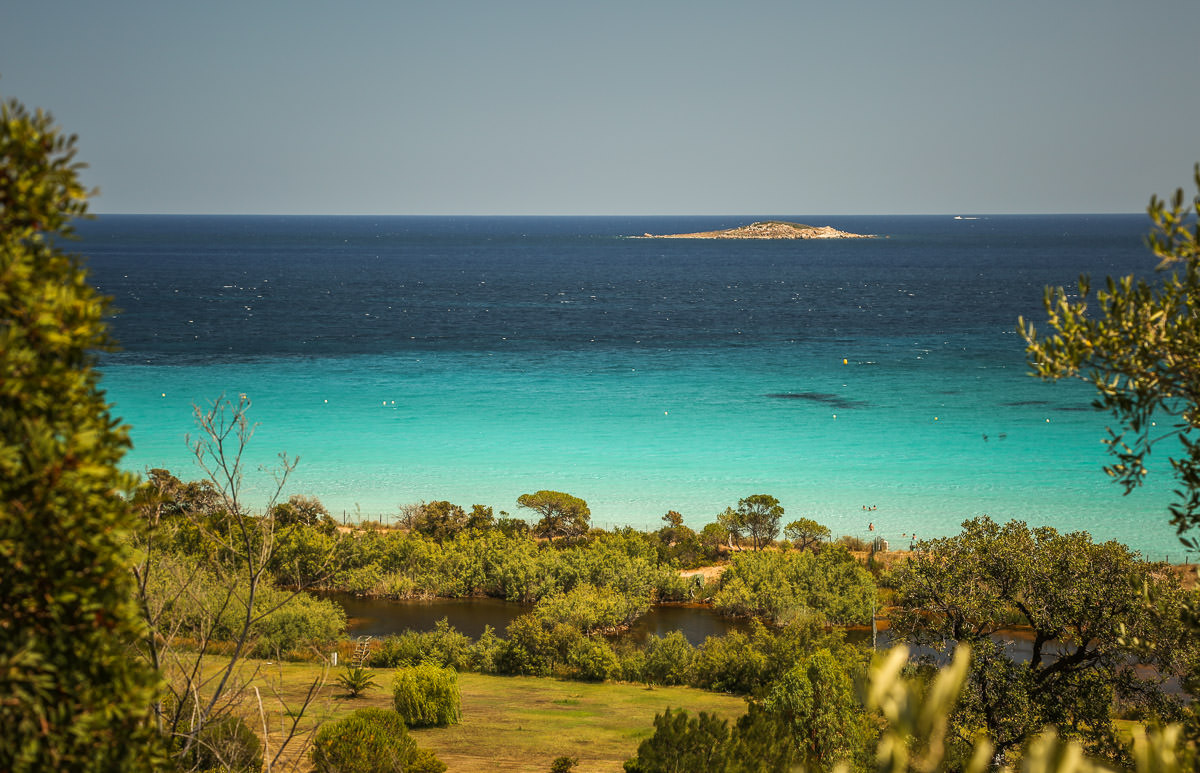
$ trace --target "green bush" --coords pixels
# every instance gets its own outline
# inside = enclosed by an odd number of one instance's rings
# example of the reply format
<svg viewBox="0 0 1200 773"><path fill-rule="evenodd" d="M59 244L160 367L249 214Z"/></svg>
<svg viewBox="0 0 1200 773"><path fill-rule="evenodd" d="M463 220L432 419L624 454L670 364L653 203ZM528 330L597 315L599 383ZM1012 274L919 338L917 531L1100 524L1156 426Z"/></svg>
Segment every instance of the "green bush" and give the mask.
<svg viewBox="0 0 1200 773"><path fill-rule="evenodd" d="M371 665L382 668L406 667L424 663L431 663L464 671L471 667L473 656L471 639L450 625L446 617L438 621L433 631L419 631L407 630L397 635L384 638L380 648L371 656Z"/></svg>
<svg viewBox="0 0 1200 773"><path fill-rule="evenodd" d="M618 677L622 672L622 663L610 645L602 639L582 638L572 644L567 653L566 662L570 678L585 681L604 681Z"/></svg>
<svg viewBox="0 0 1200 773"><path fill-rule="evenodd" d="M262 768L263 758L260 739L242 717L229 716L207 725L197 734L194 760L196 769L205 770L220 770L235 773L256 773Z"/></svg>
<svg viewBox="0 0 1200 773"><path fill-rule="evenodd" d="M663 637L650 635L645 646L645 668L644 679L649 683L664 685L680 685L689 683L691 679L691 669L695 651L681 631L674 631Z"/></svg>
<svg viewBox="0 0 1200 773"><path fill-rule="evenodd" d="M347 667L346 671L337 677L337 683L347 690L349 697L356 698L369 689L378 686L374 680L372 672L368 669L361 667Z"/></svg>
<svg viewBox="0 0 1200 773"><path fill-rule="evenodd" d="M568 592L543 597L536 605L534 613L548 628L558 623L568 624L587 634L599 631L615 631L627 626L649 609L650 598L648 593L623 593L613 588L600 588L588 583L581 583Z"/></svg>
<svg viewBox="0 0 1200 773"><path fill-rule="evenodd" d="M444 726L457 723L461 715L461 700L456 673L453 669L440 667L429 663L425 663L414 666L399 669L395 676L393 689L395 710L409 727Z"/></svg>
<svg viewBox="0 0 1200 773"><path fill-rule="evenodd" d="M723 636L709 636L695 652L693 680L694 686L718 692L749 693L763 683L768 664L766 656L755 647L751 637L736 630Z"/></svg>
<svg viewBox="0 0 1200 773"><path fill-rule="evenodd" d="M88 190L78 180L73 137L60 131L49 114L9 101L0 106L0 476L0 752L0 770L149 770L156 767L153 730L147 718L157 677L140 659L129 656L129 643L144 636L135 600L130 551L124 538L135 526L135 516L123 494L133 490L134 478L119 468L129 443L128 430L111 413L94 367L97 351L110 348L106 322L112 311L92 285L81 259L59 249L72 232L71 219L86 215Z"/></svg>
<svg viewBox="0 0 1200 773"><path fill-rule="evenodd" d="M868 622L877 593L873 578L849 552L835 545L817 553L764 551L738 553L722 576L722 589L713 596L713 607L724 614L757 617L770 622L781 623L800 615L816 613L835 623L844 624Z"/></svg>
<svg viewBox="0 0 1200 773"><path fill-rule="evenodd" d="M490 625L485 625L484 630L474 644L472 644L469 651L471 668L481 673L489 674L498 673L498 662L505 645L504 641L497 636Z"/></svg>
<svg viewBox="0 0 1200 773"><path fill-rule="evenodd" d="M278 659L297 651L326 645L339 637L346 627L346 616L343 608L334 601L316 598L306 593L300 593L256 624L253 630L255 642L250 654L257 657L272 657ZM263 605L274 603L273 597L286 598L286 591L274 591L264 594Z"/></svg>
<svg viewBox="0 0 1200 773"><path fill-rule="evenodd" d="M310 755L316 773L406 773L418 754L416 743L409 734L401 717L395 712L380 708L363 708L340 720L323 725L316 733Z"/></svg>
<svg viewBox="0 0 1200 773"><path fill-rule="evenodd" d="M511 621L506 629L507 638L495 662L497 673L511 675L548 675L553 667L557 654L550 634L533 614L526 614L518 617Z"/></svg>
<svg viewBox="0 0 1200 773"><path fill-rule="evenodd" d="M643 682L646 678L646 659L644 650L632 647L618 649L618 655L621 666L620 678L627 682Z"/></svg>

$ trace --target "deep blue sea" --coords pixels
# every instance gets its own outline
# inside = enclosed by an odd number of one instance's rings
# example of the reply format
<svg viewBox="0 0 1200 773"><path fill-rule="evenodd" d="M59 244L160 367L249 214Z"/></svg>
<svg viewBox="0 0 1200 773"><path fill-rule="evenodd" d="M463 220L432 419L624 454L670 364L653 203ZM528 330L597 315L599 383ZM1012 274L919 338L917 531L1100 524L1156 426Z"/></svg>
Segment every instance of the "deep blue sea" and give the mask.
<svg viewBox="0 0 1200 773"><path fill-rule="evenodd" d="M697 528L747 494L778 496L789 519L812 516L838 534L879 535L906 547L910 538L956 533L962 520L983 514L1118 539L1154 557L1183 556L1165 515L1171 482L1162 457L1145 489L1127 497L1103 474L1106 416L1090 409L1091 389L1081 382L1043 383L1029 376L1016 318L1042 319L1043 287L1074 284L1079 275L1153 274L1154 261L1143 245L1146 216L830 217L788 219L881 236L871 240L769 241L650 240L630 236L732 227L762 218L736 217L261 217L108 215L80 225L80 243L95 282L120 311L111 322L122 351L102 356L103 387L134 438L128 468L167 467L184 479L200 477L184 439L193 430L192 405L246 393L257 423L246 481L251 503L262 497L270 477L256 469L283 451L300 459L285 493L316 495L339 517L395 518L399 504L440 499L518 514L516 497L540 489L564 490L589 501L594 524L656 527L671 508Z"/></svg>

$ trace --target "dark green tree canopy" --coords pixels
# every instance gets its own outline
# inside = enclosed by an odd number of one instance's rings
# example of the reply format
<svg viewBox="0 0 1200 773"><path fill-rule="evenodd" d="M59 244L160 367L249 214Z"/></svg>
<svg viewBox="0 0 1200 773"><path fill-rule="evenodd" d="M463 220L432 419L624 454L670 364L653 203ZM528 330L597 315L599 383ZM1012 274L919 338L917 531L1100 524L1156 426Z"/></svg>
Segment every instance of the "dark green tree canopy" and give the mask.
<svg viewBox="0 0 1200 773"><path fill-rule="evenodd" d="M407 523L410 529L441 542L451 539L467 527L469 517L463 508L448 501L440 500L420 505L412 514Z"/></svg>
<svg viewBox="0 0 1200 773"><path fill-rule="evenodd" d="M795 547L803 550L812 547L829 538L830 532L829 528L809 518L801 518L787 524L784 528L784 536L793 543Z"/></svg>
<svg viewBox="0 0 1200 773"><path fill-rule="evenodd" d="M132 492L134 479L116 468L129 444L126 430L112 417L94 370L95 352L108 346L106 301L92 288L78 258L61 251L61 243L72 234L70 219L85 215L88 193L78 181L74 137L64 136L45 112L31 113L14 100L0 106L0 630L0 770L144 770L154 767L157 752L146 720L156 678L137 660L129 657L125 647L141 633L124 539L135 523L125 496Z"/></svg>
<svg viewBox="0 0 1200 773"><path fill-rule="evenodd" d="M530 509L541 515L541 519L534 527L534 533L552 540L555 536L576 537L586 534L590 521L590 509L584 500L566 493L546 490L542 490L535 493L521 495L516 502L521 507Z"/></svg>
<svg viewBox="0 0 1200 773"><path fill-rule="evenodd" d="M1116 460L1105 471L1129 491L1140 485L1147 472L1144 461L1154 447L1173 438L1176 443L1168 461L1179 484L1175 502L1169 506L1171 521L1182 534L1200 524L1200 370L1197 366L1200 336L1200 195L1187 202L1181 188L1169 204L1153 197L1148 210L1154 228L1148 238L1149 249L1159 260L1160 282L1150 283L1129 276L1108 282L1094 297L1096 309L1090 307L1092 297L1089 279L1081 276L1077 301L1063 288L1047 288L1045 302L1050 334L1042 338L1032 323L1019 322L1034 373L1049 381L1073 376L1096 385L1095 408L1111 413L1118 426L1105 441ZM1200 191L1200 166L1194 172L1196 187ZM1184 540L1195 549L1195 538Z"/></svg>
<svg viewBox="0 0 1200 773"><path fill-rule="evenodd" d="M776 497L765 494L755 494L739 500L737 511L741 521L752 540L755 551L759 550L772 542L779 535L779 526L784 510Z"/></svg>
<svg viewBox="0 0 1200 773"><path fill-rule="evenodd" d="M1112 730L1110 708L1114 697L1135 703L1158 695L1155 684L1135 670L1137 663L1156 665L1162 678L1190 670L1197 661L1196 641L1185 632L1177 611L1183 594L1175 577L1160 565L1143 561L1119 542L1094 543L1086 532L1062 534L1049 527L1032 528L1017 520L1001 526L984 517L965 522L961 535L921 542L911 558L896 573L898 611L891 618L892 635L903 641L949 655L957 644L971 644L973 654L970 676L959 723L967 737L978 726L986 727L999 752L1013 748L1048 724L1059 724L1060 732L1078 735L1094 746L1103 746ZM1022 663L993 640L996 635L1018 624L1029 628L1029 660ZM1136 649L1127 643L1135 639L1154 644L1152 649ZM1143 591L1150 588L1157 603L1148 605Z"/></svg>

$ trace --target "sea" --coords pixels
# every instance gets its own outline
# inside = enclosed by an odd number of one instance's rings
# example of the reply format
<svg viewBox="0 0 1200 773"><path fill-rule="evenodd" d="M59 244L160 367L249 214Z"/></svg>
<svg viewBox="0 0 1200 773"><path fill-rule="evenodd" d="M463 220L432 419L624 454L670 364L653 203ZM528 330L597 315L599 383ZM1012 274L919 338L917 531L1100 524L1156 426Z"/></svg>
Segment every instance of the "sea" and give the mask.
<svg viewBox="0 0 1200 773"><path fill-rule="evenodd" d="M1103 473L1110 416L1092 409L1093 387L1078 380L1046 383L1031 376L1017 318L1043 322L1046 286L1075 286L1079 276L1140 275L1153 280L1155 261L1142 242L1150 224L1145 215L774 217L878 236L872 239L786 241L647 239L640 236L730 228L767 217L382 217L103 215L79 225L76 243L95 285L113 300L111 330L120 348L100 355L101 385L134 442L123 463L134 472L162 466L185 480L203 476L193 454L196 409L245 396L255 431L244 452L243 501L256 508L269 502L281 453L297 462L282 493L316 496L339 521L396 520L401 505L442 499L528 517L517 505L519 495L549 488L586 499L594 526L656 528L671 509L697 529L749 494L773 494L785 509L784 522L807 516L828 526L835 536L883 537L892 548L958 532L962 521L982 515L1118 540L1156 560L1186 558L1166 515L1172 487L1166 452L1152 458L1146 485L1128 496Z"/></svg>

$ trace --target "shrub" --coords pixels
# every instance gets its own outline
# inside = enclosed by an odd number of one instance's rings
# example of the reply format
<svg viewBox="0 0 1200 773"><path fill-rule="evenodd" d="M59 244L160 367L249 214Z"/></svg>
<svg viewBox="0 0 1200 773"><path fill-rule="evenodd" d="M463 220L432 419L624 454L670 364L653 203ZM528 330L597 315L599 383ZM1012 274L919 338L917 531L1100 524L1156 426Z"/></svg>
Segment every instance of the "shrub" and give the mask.
<svg viewBox="0 0 1200 773"><path fill-rule="evenodd" d="M397 670L394 682L394 703L396 711L409 727L444 726L457 723L461 715L461 701L456 672L452 669L424 663L419 665Z"/></svg>
<svg viewBox="0 0 1200 773"><path fill-rule="evenodd" d="M713 606L724 614L759 617L777 623L785 621L808 610L818 613L836 623L861 623L869 620L876 592L873 578L848 551L834 546L815 554L807 551L786 553L774 551L737 554L722 576L723 587L713 598Z"/></svg>
<svg viewBox="0 0 1200 773"><path fill-rule="evenodd" d="M329 644L345 630L346 616L342 607L331 600L319 599L305 593L301 593L254 625L255 642L251 652L252 656L281 658L289 653L308 647ZM286 598L284 592L263 593L264 603L272 603L274 598Z"/></svg>
<svg viewBox="0 0 1200 773"><path fill-rule="evenodd" d="M599 588L589 583L581 583L567 592L544 597L536 605L534 614L548 626L558 623L568 624L587 634L603 630L617 630L626 626L645 613L649 606L649 594L623 593L613 587Z"/></svg>
<svg viewBox="0 0 1200 773"><path fill-rule="evenodd" d="M506 628L507 639L495 662L498 673L512 675L548 675L552 668L556 653L550 634L532 613L516 617Z"/></svg>
<svg viewBox="0 0 1200 773"><path fill-rule="evenodd" d="M371 563L366 566L353 568L338 574L335 580L337 587L342 590L357 595L367 595L383 588L384 580L384 574L378 564Z"/></svg>
<svg viewBox="0 0 1200 773"><path fill-rule="evenodd" d="M601 639L582 638L571 645L566 659L570 677L581 681L604 681L620 676L622 669L621 661L608 643Z"/></svg>
<svg viewBox="0 0 1200 773"><path fill-rule="evenodd" d="M754 647L751 637L736 631L723 636L708 636L696 652L694 662L694 686L718 692L748 693L762 684L767 667L767 658Z"/></svg>
<svg viewBox="0 0 1200 773"><path fill-rule="evenodd" d="M230 716L209 724L202 729L196 738L195 767L201 770L220 770L238 773L255 773L261 769L263 761L260 739L242 717Z"/></svg>
<svg viewBox="0 0 1200 773"><path fill-rule="evenodd" d="M394 712L379 708L363 708L340 720L323 725L315 736L310 756L315 771L319 773L406 773L418 752L415 742L409 734L401 717Z"/></svg>
<svg viewBox="0 0 1200 773"><path fill-rule="evenodd" d="M373 675L368 669L360 667L348 667L345 673L338 676L337 683L346 689L351 698L356 698L370 688L378 686L374 680Z"/></svg>
<svg viewBox="0 0 1200 773"><path fill-rule="evenodd" d="M681 631L674 631L663 637L652 635L648 638L645 648L645 682L663 685L677 685L686 684L690 681L692 661L696 652Z"/></svg>
<svg viewBox="0 0 1200 773"><path fill-rule="evenodd" d="M644 650L632 647L618 650L618 655L621 665L620 679L627 682L640 682L646 680L646 659Z"/></svg>
<svg viewBox="0 0 1200 773"><path fill-rule="evenodd" d="M868 551L870 548L870 543L858 537L851 535L844 535L838 539L836 544L844 546L847 550L856 551Z"/></svg>
<svg viewBox="0 0 1200 773"><path fill-rule="evenodd" d="M379 650L372 655L371 662L373 666L384 668L405 667L427 662L460 670L469 669L473 658L471 640L448 623L447 617L436 623L435 630L424 632L409 630L384 639Z"/></svg>
<svg viewBox="0 0 1200 773"><path fill-rule="evenodd" d="M498 673L498 662L505 645L504 641L497 636L490 625L486 625L478 640L470 648L469 654L472 668L482 673L489 674Z"/></svg>

